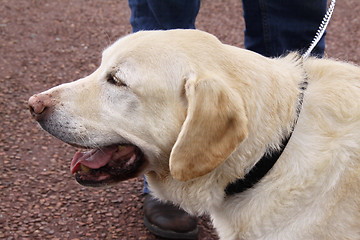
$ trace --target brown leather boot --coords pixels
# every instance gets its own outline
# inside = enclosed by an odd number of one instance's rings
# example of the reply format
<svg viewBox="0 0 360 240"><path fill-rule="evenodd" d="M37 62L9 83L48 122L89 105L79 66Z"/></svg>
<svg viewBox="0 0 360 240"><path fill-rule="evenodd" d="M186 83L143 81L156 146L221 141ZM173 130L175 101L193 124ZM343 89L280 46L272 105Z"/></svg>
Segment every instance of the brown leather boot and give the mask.
<svg viewBox="0 0 360 240"><path fill-rule="evenodd" d="M148 230L154 234L160 237L171 239L197 239L198 230L196 218L191 216L183 210L171 204L161 202L153 198L150 194L146 194L145 196L143 208L144 208L144 223Z"/></svg>

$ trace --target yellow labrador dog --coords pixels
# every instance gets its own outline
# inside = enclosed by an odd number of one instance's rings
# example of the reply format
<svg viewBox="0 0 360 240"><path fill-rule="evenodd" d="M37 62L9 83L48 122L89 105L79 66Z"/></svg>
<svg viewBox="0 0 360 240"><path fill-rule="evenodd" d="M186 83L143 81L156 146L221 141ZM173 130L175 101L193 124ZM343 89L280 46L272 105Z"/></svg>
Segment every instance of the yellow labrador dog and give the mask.
<svg viewBox="0 0 360 240"><path fill-rule="evenodd" d="M86 149L76 153L71 163L71 170L80 184L91 186L102 186L146 174L154 195L160 199L173 202L193 214L209 214L221 239L226 240L236 239L257 240L281 239L286 240L331 240L360 240L360 68L347 63L331 60L310 58L304 61L295 53L282 58L270 59L249 51L223 44L212 35L196 30L172 30L141 32L121 38L103 52L101 65L94 73L76 81L58 86L31 97L29 103L32 114L45 130L65 142Z"/></svg>

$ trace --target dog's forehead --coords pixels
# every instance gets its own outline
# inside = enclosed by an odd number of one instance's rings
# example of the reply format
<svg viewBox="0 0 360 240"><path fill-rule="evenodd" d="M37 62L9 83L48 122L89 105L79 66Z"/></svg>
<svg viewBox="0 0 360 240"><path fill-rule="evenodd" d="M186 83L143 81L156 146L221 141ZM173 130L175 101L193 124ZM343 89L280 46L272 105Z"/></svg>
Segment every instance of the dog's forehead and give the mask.
<svg viewBox="0 0 360 240"><path fill-rule="evenodd" d="M201 75L204 70L203 66L216 66L219 53L220 53L223 44L214 36L208 33L197 30L171 30L163 31L143 31L128 35L118 40L104 51L103 54L101 66L107 73L112 72L122 72L124 76L131 76L131 81L135 81L140 82L144 81L149 82L150 80L157 81L168 79L173 79L167 82L172 85L172 88L176 88L182 84L183 80L193 73Z"/></svg>
<svg viewBox="0 0 360 240"><path fill-rule="evenodd" d="M145 33L141 34L131 34L126 36L119 39L103 51L102 56L102 63L106 65L115 67L124 62L145 62L150 63L152 58L156 55L165 50L163 49L155 43L149 43L148 38L152 38L149 31L149 34Z"/></svg>
<svg viewBox="0 0 360 240"><path fill-rule="evenodd" d="M166 55L173 55L177 53L193 52L198 52L202 49L206 49L210 46L218 45L220 42L216 37L208 33L199 30L183 29L177 29L175 30L166 30L146 31L142 31L128 35L119 39L105 50L103 53L103 59L124 58L134 56L144 59L155 56L160 57L161 54Z"/></svg>
<svg viewBox="0 0 360 240"><path fill-rule="evenodd" d="M104 50L103 54L103 58L109 58L115 55L134 54L142 52L157 51L161 49L160 41L166 41L170 36L167 32L162 33L159 31L145 31L131 34L130 34L119 39L111 45L106 49ZM167 45L171 44L171 42L168 42Z"/></svg>
<svg viewBox="0 0 360 240"><path fill-rule="evenodd" d="M193 69L192 64L188 55L193 52L192 49L188 50L180 43L175 41L188 42L187 38L196 35L196 32L192 33L185 31L144 31L137 33L128 35L119 39L102 52L102 59L100 68L102 72L115 74L129 85L135 86L142 85L143 82L149 83L151 82L160 87L169 84L171 89L176 89L183 83L181 82ZM145 84L150 86L152 84Z"/></svg>
<svg viewBox="0 0 360 240"><path fill-rule="evenodd" d="M165 70L164 65L171 68L176 67L180 68L179 64L188 62L184 60L185 52L174 40L173 42L174 36L179 42L182 39L186 38L186 32L158 31L144 31L125 36L119 39L102 52L102 66L109 71L109 69L118 70L120 66L135 69L139 72L140 71L155 72L159 73Z"/></svg>

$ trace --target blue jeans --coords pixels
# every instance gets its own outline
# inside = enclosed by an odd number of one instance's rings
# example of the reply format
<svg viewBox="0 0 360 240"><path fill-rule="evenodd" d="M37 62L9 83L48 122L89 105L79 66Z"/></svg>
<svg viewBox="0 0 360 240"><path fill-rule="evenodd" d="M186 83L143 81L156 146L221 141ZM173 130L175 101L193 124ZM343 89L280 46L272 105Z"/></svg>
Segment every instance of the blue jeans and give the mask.
<svg viewBox="0 0 360 240"><path fill-rule="evenodd" d="M245 25L245 48L259 53L265 56L272 57L276 57L291 51L297 51L304 52L306 51L315 35L326 12L327 4L327 0L242 0L244 13ZM323 37L311 54L322 57L325 49L325 38Z"/></svg>
<svg viewBox="0 0 360 240"><path fill-rule="evenodd" d="M245 25L245 48L269 57L276 57L284 54L290 51L296 51L305 52L312 41L326 11L327 4L327 0L242 0L244 13ZM195 28L195 20L200 8L200 0L128 0L131 11L130 21L134 33L141 30L154 30L179 29ZM323 56L325 47L325 38L323 37L312 53L314 55ZM148 193L147 183L145 178L144 192Z"/></svg>
<svg viewBox="0 0 360 240"><path fill-rule="evenodd" d="M128 0L129 6L131 11L130 24L131 22L133 33L141 30L156 30L179 29L195 29L195 20L200 8L200 0Z"/></svg>

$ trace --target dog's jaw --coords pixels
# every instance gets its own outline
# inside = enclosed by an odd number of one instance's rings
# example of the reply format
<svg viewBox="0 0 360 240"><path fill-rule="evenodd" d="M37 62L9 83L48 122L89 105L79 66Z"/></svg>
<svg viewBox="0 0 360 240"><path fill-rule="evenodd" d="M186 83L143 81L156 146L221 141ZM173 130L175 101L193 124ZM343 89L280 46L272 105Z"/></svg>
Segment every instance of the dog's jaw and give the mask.
<svg viewBox="0 0 360 240"><path fill-rule="evenodd" d="M71 164L71 172L75 177L78 183L82 185L96 187L113 184L122 181L139 176L147 166L147 160L144 154L138 147L131 145L122 145L116 146L112 146L90 150L86 152L77 152L74 157Z"/></svg>

